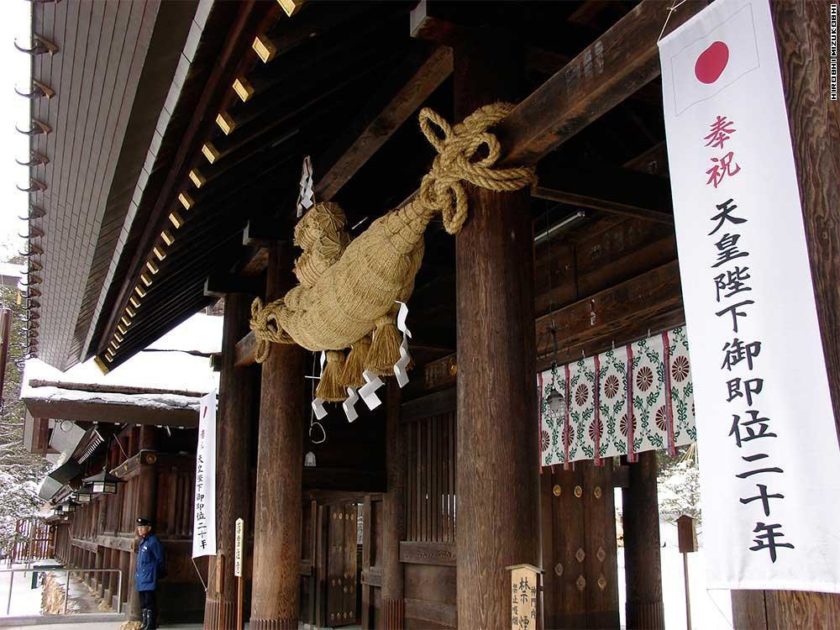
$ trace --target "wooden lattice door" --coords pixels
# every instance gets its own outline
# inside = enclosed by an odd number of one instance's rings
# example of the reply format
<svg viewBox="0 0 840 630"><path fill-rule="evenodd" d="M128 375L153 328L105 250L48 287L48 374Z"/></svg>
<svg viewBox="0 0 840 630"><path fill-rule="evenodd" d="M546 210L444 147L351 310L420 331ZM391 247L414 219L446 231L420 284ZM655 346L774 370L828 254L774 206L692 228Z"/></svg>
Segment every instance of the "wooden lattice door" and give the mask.
<svg viewBox="0 0 840 630"><path fill-rule="evenodd" d="M357 596L357 507L354 502L328 506L329 517L327 541L327 619L330 626L340 626L358 623Z"/></svg>

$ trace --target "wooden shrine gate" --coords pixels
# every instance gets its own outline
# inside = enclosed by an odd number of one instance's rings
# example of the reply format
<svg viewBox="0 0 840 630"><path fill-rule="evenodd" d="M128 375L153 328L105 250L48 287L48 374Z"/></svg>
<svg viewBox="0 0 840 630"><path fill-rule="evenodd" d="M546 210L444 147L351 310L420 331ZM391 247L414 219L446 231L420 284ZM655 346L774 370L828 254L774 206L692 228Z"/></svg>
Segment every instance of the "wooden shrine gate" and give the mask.
<svg viewBox="0 0 840 630"><path fill-rule="evenodd" d="M50 558L54 555L55 543L55 529L38 517L29 517L27 518L17 519L15 526L15 536L13 545L8 558L9 564L28 562Z"/></svg>

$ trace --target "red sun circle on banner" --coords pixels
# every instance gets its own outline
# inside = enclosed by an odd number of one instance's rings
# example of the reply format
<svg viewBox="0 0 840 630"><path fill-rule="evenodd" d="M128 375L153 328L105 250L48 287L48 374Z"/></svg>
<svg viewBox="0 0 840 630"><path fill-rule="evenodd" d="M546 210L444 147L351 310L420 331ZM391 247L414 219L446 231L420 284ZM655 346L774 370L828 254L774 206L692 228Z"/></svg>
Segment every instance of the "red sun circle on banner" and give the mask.
<svg viewBox="0 0 840 630"><path fill-rule="evenodd" d="M712 84L720 77L727 65L729 60L729 47L723 42L719 41L715 41L698 56L695 65L695 74L698 80L705 84Z"/></svg>

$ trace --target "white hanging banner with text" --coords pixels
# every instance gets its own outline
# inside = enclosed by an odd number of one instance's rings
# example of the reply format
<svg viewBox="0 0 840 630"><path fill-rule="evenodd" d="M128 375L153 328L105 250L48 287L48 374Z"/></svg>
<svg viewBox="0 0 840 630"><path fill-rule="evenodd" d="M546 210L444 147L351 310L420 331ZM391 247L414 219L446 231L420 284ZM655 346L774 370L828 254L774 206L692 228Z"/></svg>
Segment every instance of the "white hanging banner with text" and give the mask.
<svg viewBox="0 0 840 630"><path fill-rule="evenodd" d="M196 457L194 511L193 528L193 545L192 558L216 554L215 482L217 394L214 390L200 399L199 416L198 441Z"/></svg>
<svg viewBox="0 0 840 630"><path fill-rule="evenodd" d="M660 42L664 108L678 250L692 370L700 464L703 538L710 588L789 589L840 593L840 458L817 316L789 127L768 0L718 0Z"/></svg>

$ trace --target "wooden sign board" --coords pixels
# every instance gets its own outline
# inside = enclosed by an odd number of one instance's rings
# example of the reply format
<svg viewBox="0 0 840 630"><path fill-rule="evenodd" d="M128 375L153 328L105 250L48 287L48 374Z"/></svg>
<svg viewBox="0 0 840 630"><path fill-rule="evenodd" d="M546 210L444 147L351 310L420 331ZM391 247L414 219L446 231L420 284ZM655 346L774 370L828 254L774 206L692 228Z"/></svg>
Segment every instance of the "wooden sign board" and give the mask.
<svg viewBox="0 0 840 630"><path fill-rule="evenodd" d="M234 574L237 578L242 576L243 545L244 543L244 522L242 518L238 518L235 523L235 545L234 568Z"/></svg>
<svg viewBox="0 0 840 630"><path fill-rule="evenodd" d="M695 519L687 515L682 515L677 519L678 537L678 545L680 553L691 553L698 551L698 545L695 524Z"/></svg>
<svg viewBox="0 0 840 630"><path fill-rule="evenodd" d="M507 567L511 572L511 630L539 630L542 624L541 603L541 578L542 570L530 564L520 564Z"/></svg>

